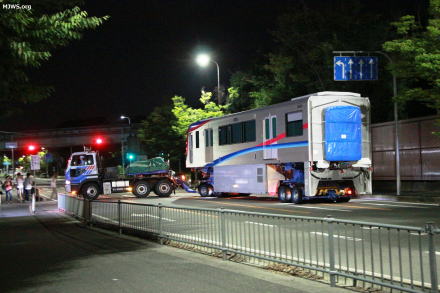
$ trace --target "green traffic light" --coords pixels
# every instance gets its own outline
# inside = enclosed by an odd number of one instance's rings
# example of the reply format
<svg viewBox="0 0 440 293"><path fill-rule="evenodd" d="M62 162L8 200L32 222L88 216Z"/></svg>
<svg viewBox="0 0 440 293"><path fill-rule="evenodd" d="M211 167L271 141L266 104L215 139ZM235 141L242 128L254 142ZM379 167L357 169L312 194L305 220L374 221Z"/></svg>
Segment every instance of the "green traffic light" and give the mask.
<svg viewBox="0 0 440 293"><path fill-rule="evenodd" d="M128 152L127 157L129 160L134 160L135 156L134 154L130 153L129 154Z"/></svg>

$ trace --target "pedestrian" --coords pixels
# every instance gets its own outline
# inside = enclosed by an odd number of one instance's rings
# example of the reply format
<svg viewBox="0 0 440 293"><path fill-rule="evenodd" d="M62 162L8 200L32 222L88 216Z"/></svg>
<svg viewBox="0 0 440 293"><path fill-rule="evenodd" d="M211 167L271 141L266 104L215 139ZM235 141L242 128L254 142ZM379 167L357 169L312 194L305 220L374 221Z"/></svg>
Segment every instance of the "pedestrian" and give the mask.
<svg viewBox="0 0 440 293"><path fill-rule="evenodd" d="M25 200L28 201L29 201L32 194L32 190L34 186L34 181L33 176L29 173L27 173L24 181L25 195Z"/></svg>
<svg viewBox="0 0 440 293"><path fill-rule="evenodd" d="M53 199L57 200L57 175L55 172L51 178L51 184L50 184L52 191L51 195L51 199Z"/></svg>
<svg viewBox="0 0 440 293"><path fill-rule="evenodd" d="M6 202L8 202L8 197L10 202L11 200L12 202L12 192L13 186L12 177L8 176L3 184L4 184L4 188L6 193Z"/></svg>
<svg viewBox="0 0 440 293"><path fill-rule="evenodd" d="M17 173L16 182L17 194L17 198L18 196L19 201L24 202L24 179L22 174L21 173Z"/></svg>

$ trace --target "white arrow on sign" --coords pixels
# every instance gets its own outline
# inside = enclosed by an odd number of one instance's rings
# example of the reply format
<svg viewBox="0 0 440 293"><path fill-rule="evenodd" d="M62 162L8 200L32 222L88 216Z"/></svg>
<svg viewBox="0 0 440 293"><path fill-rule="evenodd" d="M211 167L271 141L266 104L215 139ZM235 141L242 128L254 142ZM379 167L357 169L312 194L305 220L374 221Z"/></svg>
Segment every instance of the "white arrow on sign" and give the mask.
<svg viewBox="0 0 440 293"><path fill-rule="evenodd" d="M351 78L352 80L352 64L354 63L352 59L350 59L348 63L349 65L350 80Z"/></svg>
<svg viewBox="0 0 440 293"><path fill-rule="evenodd" d="M370 68L370 79L373 79L373 68L374 60L372 59L369 60Z"/></svg>
<svg viewBox="0 0 440 293"><path fill-rule="evenodd" d="M360 66L360 78L362 81L363 73L363 68L364 62L362 58L359 62Z"/></svg>
<svg viewBox="0 0 440 293"><path fill-rule="evenodd" d="M344 79L345 75L345 65L342 61L338 61L337 60L336 65L342 66L342 79Z"/></svg>

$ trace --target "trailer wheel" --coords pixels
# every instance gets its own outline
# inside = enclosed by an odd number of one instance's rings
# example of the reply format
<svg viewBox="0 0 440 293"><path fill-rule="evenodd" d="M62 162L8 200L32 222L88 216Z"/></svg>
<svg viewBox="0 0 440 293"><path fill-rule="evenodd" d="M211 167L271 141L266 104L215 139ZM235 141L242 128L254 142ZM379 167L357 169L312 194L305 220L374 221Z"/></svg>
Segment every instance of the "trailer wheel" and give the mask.
<svg viewBox="0 0 440 293"><path fill-rule="evenodd" d="M169 197L173 190L172 183L169 181L165 179L160 181L155 185L155 193L160 197Z"/></svg>
<svg viewBox="0 0 440 293"><path fill-rule="evenodd" d="M302 190L295 187L294 186L291 190L291 202L295 204L298 204L302 202Z"/></svg>
<svg viewBox="0 0 440 293"><path fill-rule="evenodd" d="M199 185L198 190L198 191L202 198L203 197L209 197L213 195L214 194L213 189L213 187L209 184L203 183Z"/></svg>
<svg viewBox="0 0 440 293"><path fill-rule="evenodd" d="M291 201L292 195L292 190L287 186L283 186L285 185L281 186L280 186L278 190L278 197L279 201L284 203L289 202Z"/></svg>
<svg viewBox="0 0 440 293"><path fill-rule="evenodd" d="M140 198L144 198L148 196L151 190L151 188L148 182L143 180L135 183L134 186L132 193L137 197Z"/></svg>
<svg viewBox="0 0 440 293"><path fill-rule="evenodd" d="M98 198L99 196L99 189L97 184L93 183L86 183L81 189L81 193L85 199L92 200L94 200Z"/></svg>

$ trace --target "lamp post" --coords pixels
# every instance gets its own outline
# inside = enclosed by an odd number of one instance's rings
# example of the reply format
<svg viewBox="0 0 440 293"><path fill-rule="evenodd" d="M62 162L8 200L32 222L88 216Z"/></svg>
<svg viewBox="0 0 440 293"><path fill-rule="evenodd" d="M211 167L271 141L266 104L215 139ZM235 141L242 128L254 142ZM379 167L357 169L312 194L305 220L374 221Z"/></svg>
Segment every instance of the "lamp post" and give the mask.
<svg viewBox="0 0 440 293"><path fill-rule="evenodd" d="M399 135L398 112L398 103L394 100L394 115L395 137L395 150L396 158L395 162L396 176L396 195L400 195L401 189L400 163L400 150ZM380 51L333 51L333 53L342 54L346 53L349 54L359 54L364 53L368 54L372 53L379 54L383 56L388 60L391 65L393 65L393 61L389 55L384 52ZM393 97L395 98L397 95L397 80L394 71L391 71L393 83Z"/></svg>
<svg viewBox="0 0 440 293"><path fill-rule="evenodd" d="M199 54L196 58L196 62L199 66L204 67L208 66L209 62L211 62L215 64L217 69L217 101L220 106L220 80L219 65L216 61L212 60L210 56L207 54Z"/></svg>
<svg viewBox="0 0 440 293"><path fill-rule="evenodd" d="M121 143L121 150L122 168L122 172L124 176L125 174L125 158L124 141L124 128L122 128ZM121 115L120 118L122 120L127 119L129 124L130 129L131 127L131 121L129 117L127 116Z"/></svg>

